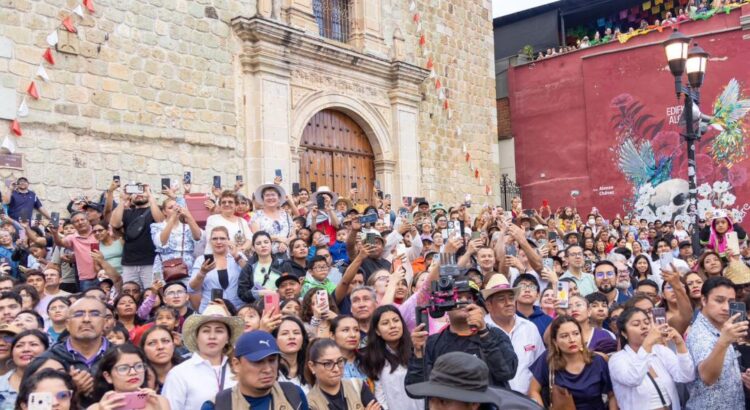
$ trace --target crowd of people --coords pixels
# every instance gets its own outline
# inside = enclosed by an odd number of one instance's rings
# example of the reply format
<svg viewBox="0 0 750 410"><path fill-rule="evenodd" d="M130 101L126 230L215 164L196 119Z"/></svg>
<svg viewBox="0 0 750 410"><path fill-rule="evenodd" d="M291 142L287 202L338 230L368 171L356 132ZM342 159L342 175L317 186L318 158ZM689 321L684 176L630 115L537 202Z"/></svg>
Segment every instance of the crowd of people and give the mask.
<svg viewBox="0 0 750 410"><path fill-rule="evenodd" d="M446 206L434 199L406 197L395 200L378 190L369 203L353 202L358 190L338 194L323 185L312 192L294 183L294 193L286 193L280 177L245 196L241 178L231 190L214 185L209 200L193 211L184 198L192 186L164 186L157 194L146 184L123 185L116 178L96 202L79 195L64 210L48 209L22 176L2 196L0 239L0 409L316 409L490 409L516 402L517 408L592 409L750 409L747 305L750 301L750 252L745 231L721 210L704 216L696 226L615 215L610 221L595 208L586 213L571 207L526 207L515 197L510 209L467 202Z"/></svg>

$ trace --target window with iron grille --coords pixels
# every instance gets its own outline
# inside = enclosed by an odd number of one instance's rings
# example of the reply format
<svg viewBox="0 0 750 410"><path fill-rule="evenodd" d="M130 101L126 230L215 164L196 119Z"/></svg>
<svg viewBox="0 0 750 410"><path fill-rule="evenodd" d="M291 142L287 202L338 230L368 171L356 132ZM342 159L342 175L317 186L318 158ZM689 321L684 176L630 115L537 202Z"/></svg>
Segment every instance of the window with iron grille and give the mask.
<svg viewBox="0 0 750 410"><path fill-rule="evenodd" d="M351 26L350 22L351 10L351 0L313 0L313 11L319 27L319 34L323 37L341 42L347 42L349 38Z"/></svg>

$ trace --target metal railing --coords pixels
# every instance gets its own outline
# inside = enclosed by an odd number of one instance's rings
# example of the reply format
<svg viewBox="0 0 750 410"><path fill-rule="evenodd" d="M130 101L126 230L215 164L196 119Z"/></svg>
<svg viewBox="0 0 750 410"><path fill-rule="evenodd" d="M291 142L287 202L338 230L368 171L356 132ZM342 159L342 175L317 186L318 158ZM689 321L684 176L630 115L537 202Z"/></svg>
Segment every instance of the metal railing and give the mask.
<svg viewBox="0 0 750 410"><path fill-rule="evenodd" d="M521 195L521 188L514 181L509 178L508 174L502 174L502 179L500 188L502 204L503 209L507 211L511 210L512 200L515 197Z"/></svg>
<svg viewBox="0 0 750 410"><path fill-rule="evenodd" d="M312 0L313 12L319 27L319 34L323 37L341 42L348 42L351 30L351 9L352 5L350 0Z"/></svg>

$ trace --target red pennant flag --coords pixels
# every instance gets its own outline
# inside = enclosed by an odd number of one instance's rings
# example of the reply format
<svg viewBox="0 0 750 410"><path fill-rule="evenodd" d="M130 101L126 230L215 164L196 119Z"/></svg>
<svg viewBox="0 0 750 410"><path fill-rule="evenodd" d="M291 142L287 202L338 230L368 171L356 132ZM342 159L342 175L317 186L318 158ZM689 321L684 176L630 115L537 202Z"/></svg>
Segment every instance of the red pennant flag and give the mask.
<svg viewBox="0 0 750 410"><path fill-rule="evenodd" d="M434 63L432 57L429 57L429 58L426 65L426 69L428 70L432 70L433 66L434 68Z"/></svg>
<svg viewBox="0 0 750 410"><path fill-rule="evenodd" d="M420 17L419 13L415 13L413 17L413 19L414 23L418 23L420 19Z"/></svg>
<svg viewBox="0 0 750 410"><path fill-rule="evenodd" d="M52 53L51 48L47 48L47 49L43 55L43 57L50 65L54 65L55 63L54 58Z"/></svg>
<svg viewBox="0 0 750 410"><path fill-rule="evenodd" d="M94 13L93 0L83 0L83 4L87 9L90 13Z"/></svg>
<svg viewBox="0 0 750 410"><path fill-rule="evenodd" d="M32 81L27 90L28 94L33 97L33 98L38 99L40 98L39 94L35 85L35 82Z"/></svg>
<svg viewBox="0 0 750 410"><path fill-rule="evenodd" d="M446 110L450 109L449 108L449 103L447 98L444 102L443 107Z"/></svg>
<svg viewBox="0 0 750 410"><path fill-rule="evenodd" d="M422 48L426 43L426 39L424 33L423 35L421 35L419 40L419 44Z"/></svg>
<svg viewBox="0 0 750 410"><path fill-rule="evenodd" d="M465 161L468 162L470 161L471 157L470 153L468 151L465 155Z"/></svg>
<svg viewBox="0 0 750 410"><path fill-rule="evenodd" d="M68 16L62 21L62 25L64 26L66 30L72 33L76 33L77 31L73 24L72 20L70 16Z"/></svg>
<svg viewBox="0 0 750 410"><path fill-rule="evenodd" d="M441 87L442 89L442 85L439 79L437 79L435 85L435 87L438 91Z"/></svg>
<svg viewBox="0 0 750 410"><path fill-rule="evenodd" d="M479 168L475 169L475 178L477 178L478 179L480 174L479 173L479 169L477 169Z"/></svg>
<svg viewBox="0 0 750 410"><path fill-rule="evenodd" d="M22 136L22 131L20 125L20 124L17 119L15 120L13 120L11 124L11 130L14 134L18 136Z"/></svg>

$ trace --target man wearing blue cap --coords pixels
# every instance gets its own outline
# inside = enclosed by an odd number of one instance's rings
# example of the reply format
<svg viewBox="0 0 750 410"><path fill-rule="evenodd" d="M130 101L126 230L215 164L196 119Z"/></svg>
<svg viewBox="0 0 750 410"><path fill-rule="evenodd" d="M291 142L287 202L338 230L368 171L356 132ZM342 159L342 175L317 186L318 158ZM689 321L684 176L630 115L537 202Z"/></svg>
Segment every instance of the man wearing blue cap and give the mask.
<svg viewBox="0 0 750 410"><path fill-rule="evenodd" d="M232 388L221 391L217 395L214 403L207 402L202 406L202 410L275 410L284 409L309 410L305 394L300 387L288 382L277 382L280 351L276 342L272 335L264 331L256 330L244 334L236 341L234 356L231 360L232 371L237 379L237 384Z"/></svg>

